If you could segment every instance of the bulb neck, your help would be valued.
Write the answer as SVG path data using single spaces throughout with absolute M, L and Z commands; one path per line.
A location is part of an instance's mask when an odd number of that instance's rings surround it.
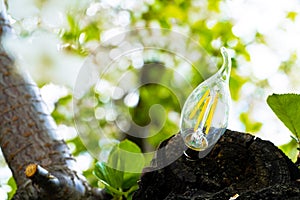
M 230 75 L 231 69 L 231 57 L 229 56 L 228 51 L 225 47 L 221 47 L 221 52 L 223 59 L 223 63 L 221 69 L 219 71 L 220 76 L 222 80 L 229 82 Z

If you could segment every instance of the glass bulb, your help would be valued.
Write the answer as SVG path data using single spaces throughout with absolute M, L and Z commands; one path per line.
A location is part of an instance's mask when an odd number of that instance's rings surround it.
M 180 125 L 181 135 L 187 147 L 191 149 L 199 152 L 199 158 L 203 157 L 207 155 L 227 128 L 229 111 L 230 100 L 231 100 L 229 88 L 229 80 L 231 68 L 231 60 L 225 47 L 221 47 L 221 53 L 223 57 L 223 64 L 220 70 L 215 74 L 197 86 L 187 99 L 182 109 Z

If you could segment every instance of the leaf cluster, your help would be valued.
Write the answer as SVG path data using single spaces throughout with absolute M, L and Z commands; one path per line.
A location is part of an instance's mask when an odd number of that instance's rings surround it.
M 100 186 L 106 188 L 109 193 L 113 195 L 114 199 L 131 199 L 132 194 L 138 187 L 137 182 L 140 176 L 142 170 L 144 166 L 145 160 L 143 155 L 139 147 L 134 143 L 126 139 L 121 142 L 113 147 L 112 151 L 111 151 L 107 162 L 100 162 L 96 163 L 94 174 L 99 180 Z

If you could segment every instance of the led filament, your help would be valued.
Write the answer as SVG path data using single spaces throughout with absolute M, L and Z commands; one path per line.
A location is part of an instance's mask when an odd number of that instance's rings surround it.
M 230 100 L 229 81 L 231 66 L 231 60 L 226 49 L 222 46 L 221 51 L 223 58 L 223 64 L 220 70 L 214 75 L 200 84 L 191 94 L 186 101 L 183 107 L 181 117 L 181 122 L 180 126 L 181 130 L 181 134 L 187 147 L 196 151 L 199 151 L 199 157 L 204 157 L 211 149 L 225 131 L 227 127 Z

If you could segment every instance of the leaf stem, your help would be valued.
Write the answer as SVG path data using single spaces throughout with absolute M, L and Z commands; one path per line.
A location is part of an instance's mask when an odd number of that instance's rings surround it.
M 125 192 L 124 196 L 127 198 L 130 194 L 138 189 L 138 185 L 133 185 L 135 186 L 132 186 L 129 190 Z

